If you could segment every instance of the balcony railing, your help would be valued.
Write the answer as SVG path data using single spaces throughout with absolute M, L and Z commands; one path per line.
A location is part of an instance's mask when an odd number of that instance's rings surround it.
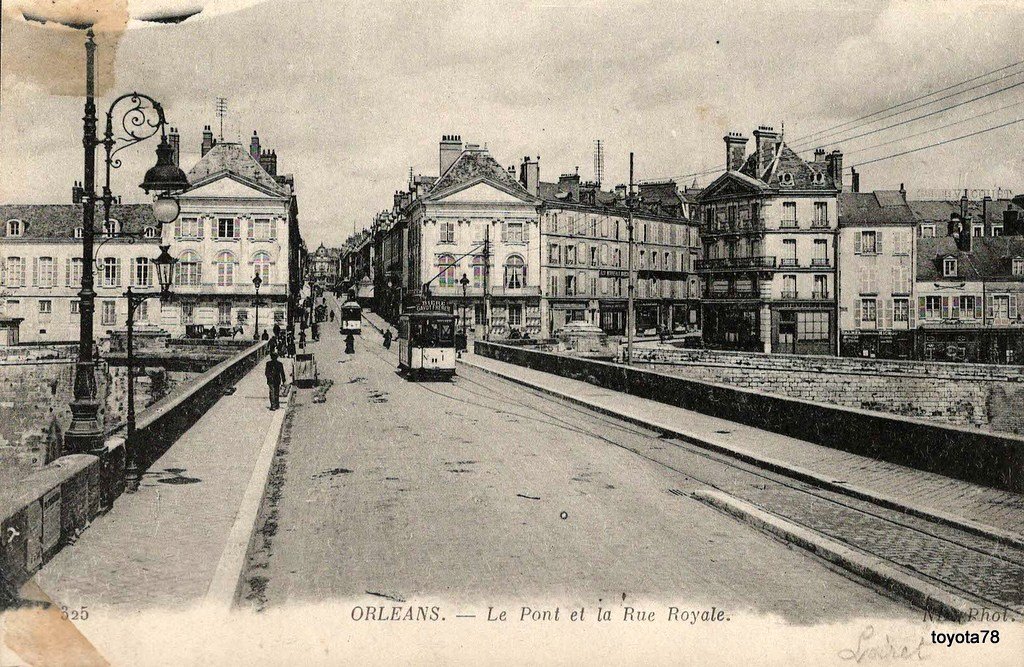
M 831 263 L 829 258 L 812 258 L 811 263 L 811 267 L 830 267 Z
M 812 292 L 812 298 L 818 300 L 822 300 L 829 299 L 829 293 L 826 289 L 825 291 L 816 291 Z
M 741 234 L 751 232 L 761 232 L 765 230 L 765 226 L 763 221 L 759 219 L 750 221 L 740 221 L 732 223 L 723 223 L 701 233 L 707 235 L 718 235 Z
M 797 292 L 794 290 L 783 290 L 781 295 L 783 299 L 797 299 Z
M 699 271 L 703 270 L 708 271 L 742 269 L 773 269 L 776 265 L 776 257 L 772 256 L 755 256 L 751 257 L 733 257 L 697 260 L 695 268 Z
M 799 266 L 799 262 L 797 258 L 784 258 L 779 262 L 780 267 L 795 267 Z

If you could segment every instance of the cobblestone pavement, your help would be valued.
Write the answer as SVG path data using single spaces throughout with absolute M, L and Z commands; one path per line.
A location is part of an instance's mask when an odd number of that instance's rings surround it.
M 207 592 L 272 418 L 262 362 L 237 383 L 235 393 L 220 399 L 146 471 L 137 491 L 121 496 L 108 513 L 97 518 L 77 542 L 62 549 L 34 578 L 35 582 L 58 603 L 74 608 L 86 605 L 91 609 L 113 607 L 180 606 L 200 601 Z
M 1024 537 L 1024 496 L 849 453 L 650 400 L 626 395 L 583 382 L 553 375 L 469 354 L 470 362 L 531 384 L 585 398 L 597 406 L 626 414 L 649 423 L 677 424 L 694 438 L 746 450 L 756 455 L 809 470 L 823 476 L 903 502 L 910 506 L 954 514 L 970 521 L 989 525 Z
M 667 493 L 687 481 L 686 475 L 632 452 L 648 443 L 672 447 L 646 431 L 613 431 L 599 415 L 570 410 L 560 402 L 467 367 L 453 382 L 408 383 L 396 374 L 396 346 L 385 353 L 377 333 L 367 326 L 356 342 L 356 355 L 345 355 L 336 328 L 324 328 L 322 341 L 313 346 L 322 378 L 334 381 L 324 403 L 313 403 L 310 392 L 300 391 L 279 449 L 246 580 L 243 602 L 271 610 L 286 603 L 375 597 L 413 602 L 426 596 L 476 605 L 508 599 L 600 604 L 640 599 L 714 604 L 734 610 L 776 615 L 795 623 L 823 622 L 867 615 L 915 620 L 920 612 L 775 539 L 739 526 L 733 519 L 691 498 Z M 699 467 L 719 464 L 700 458 Z
M 701 486 L 716 488 L 889 562 L 940 587 L 973 599 L 989 608 L 1024 612 L 1024 551 L 981 536 L 812 486 L 670 437 L 659 437 L 658 431 L 643 429 L 605 416 L 606 427 L 599 433 L 610 442 L 618 444 L 623 435 L 639 432 L 650 433 L 649 441 L 628 446 L 634 453 L 686 474 L 673 491 L 683 494 Z M 904 468 L 897 472 L 905 477 L 907 497 L 918 495 L 911 482 L 918 472 Z M 585 408 L 563 401 L 570 413 L 591 413 Z M 500 400 L 502 390 L 492 389 L 492 394 Z M 980 487 L 978 495 L 993 491 Z M 866 461 L 862 468 L 872 471 Z M 958 481 L 957 486 L 973 486 Z

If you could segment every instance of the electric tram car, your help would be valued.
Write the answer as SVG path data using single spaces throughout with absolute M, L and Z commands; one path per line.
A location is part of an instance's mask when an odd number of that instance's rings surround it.
M 455 343 L 455 316 L 450 313 L 426 311 L 407 313 L 400 318 L 398 328 L 399 350 L 399 371 L 405 374 L 410 379 L 417 379 L 426 376 L 449 379 L 455 375 L 456 356 Z
M 341 334 L 352 334 L 357 335 L 361 334 L 361 307 L 355 300 L 349 300 L 342 304 L 340 308 L 341 312 L 340 314 L 341 318 L 340 331 Z

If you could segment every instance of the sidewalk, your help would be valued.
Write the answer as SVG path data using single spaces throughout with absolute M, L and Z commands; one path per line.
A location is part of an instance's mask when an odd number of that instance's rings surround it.
M 582 382 L 468 353 L 460 359 L 463 363 L 603 412 L 674 433 L 691 440 L 735 453 L 748 460 L 756 460 L 778 470 L 791 470 L 806 478 L 818 478 L 835 488 L 842 488 L 861 496 L 880 500 L 894 508 L 934 516 L 945 522 L 973 527 L 983 534 L 1020 545 L 1024 540 L 1024 497 L 1019 495 L 849 453 L 650 400 L 628 395 Z
M 77 542 L 64 548 L 32 580 L 57 603 L 71 607 L 87 605 L 90 609 L 123 605 L 131 608 L 186 605 L 203 601 L 215 578 L 225 579 L 217 569 L 223 557 L 227 563 L 235 559 L 232 530 L 237 518 L 244 523 L 245 508 L 240 508 L 250 482 L 261 474 L 257 467 L 267 440 L 278 435 L 288 399 L 282 399 L 282 409 L 271 413 L 262 362 L 237 383 L 235 392 L 218 400 L 144 475 L 138 490 L 120 497 L 108 513 L 97 518 Z M 291 378 L 288 360 L 284 360 L 287 377 Z M 247 543 L 252 520 L 244 532 Z

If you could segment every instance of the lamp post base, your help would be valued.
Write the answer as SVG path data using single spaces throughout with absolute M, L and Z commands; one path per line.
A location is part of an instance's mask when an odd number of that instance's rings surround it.
M 100 401 L 95 399 L 75 399 L 70 404 L 72 415 L 72 422 L 64 436 L 63 455 L 74 454 L 91 453 L 102 448 L 104 435 L 102 425 L 99 417 Z

